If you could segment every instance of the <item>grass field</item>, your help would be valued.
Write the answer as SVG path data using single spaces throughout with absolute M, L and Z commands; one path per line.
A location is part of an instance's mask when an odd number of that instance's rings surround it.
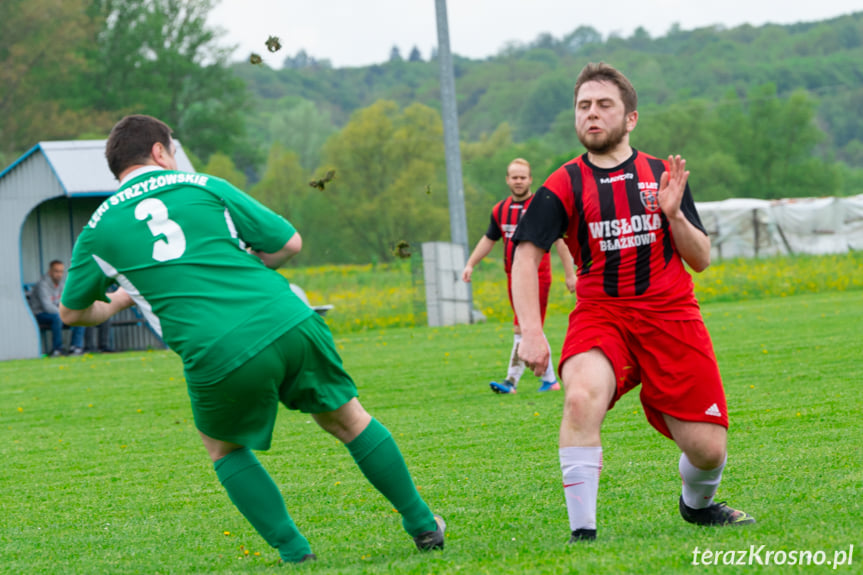
M 598 542 L 569 546 L 556 444 L 562 393 L 537 394 L 537 379 L 526 374 L 517 396 L 496 396 L 488 391 L 487 381 L 502 376 L 511 343 L 510 326 L 503 322 L 448 328 L 402 328 L 340 334 L 336 338 L 349 371 L 356 377 L 364 405 L 393 432 L 426 499 L 449 523 L 445 552 L 429 555 L 416 552 L 392 509 L 364 480 L 344 448 L 300 413 L 281 412 L 272 451 L 258 455 L 282 488 L 291 513 L 310 540 L 320 561 L 294 568 L 307 573 L 592 573 L 796 572 L 797 566 L 692 566 L 694 550 L 741 551 L 764 545 L 763 551 L 823 551 L 826 562 L 854 545 L 853 564 L 838 566 L 835 572 L 860 572 L 863 561 L 863 400 L 861 394 L 863 303 L 859 290 L 704 305 L 725 382 L 732 424 L 729 462 L 718 497 L 757 516 L 758 525 L 737 529 L 698 528 L 682 522 L 675 509 L 679 491 L 676 447 L 648 427 L 636 394 L 627 395 L 609 415 L 604 426 L 605 462 L 600 489 Z M 193 427 L 179 361 L 170 351 L 0 363 L 0 573 L 160 573 L 277 573 L 277 556 L 234 509 L 220 486 Z M 546 325 L 556 356 L 565 330 L 565 316 L 556 313 Z M 827 563 L 801 572 L 834 571 Z

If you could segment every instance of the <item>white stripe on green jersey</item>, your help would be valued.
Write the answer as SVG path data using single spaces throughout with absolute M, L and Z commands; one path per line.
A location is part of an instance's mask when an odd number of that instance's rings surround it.
M 122 185 L 118 191 L 99 206 L 77 239 L 62 300 L 69 309 L 86 309 L 96 300 L 109 301 L 104 292 L 111 283 L 120 283 L 130 293 L 154 329 L 160 330 L 165 343 L 182 357 L 188 380 L 202 383 L 219 380 L 314 312 L 292 292 L 286 279 L 279 273 L 269 269 L 245 247 L 274 254 L 297 232 L 289 222 L 227 182 L 208 175 L 159 170 L 140 173 Z

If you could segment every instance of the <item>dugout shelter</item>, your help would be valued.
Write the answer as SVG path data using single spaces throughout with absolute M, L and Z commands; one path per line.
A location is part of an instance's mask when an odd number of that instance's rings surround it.
M 28 304 L 26 290 L 44 274 L 51 260 L 62 260 L 68 268 L 74 243 L 92 213 L 106 198 L 117 191 L 119 183 L 110 172 L 104 154 L 106 140 L 46 141 L 37 144 L 0 173 L 0 296 L 0 360 L 32 358 L 40 357 L 44 351 L 45 340 Z M 140 316 L 134 307 L 115 316 L 113 330 L 114 348 L 118 350 L 164 348 L 164 344 Z M 175 142 L 177 149 L 176 159 L 180 171 L 195 171 L 179 142 Z

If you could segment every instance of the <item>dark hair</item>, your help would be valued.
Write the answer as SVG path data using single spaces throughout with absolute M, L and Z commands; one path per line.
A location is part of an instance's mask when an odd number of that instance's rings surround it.
M 575 103 L 577 103 L 578 93 L 582 85 L 588 82 L 593 81 L 611 83 L 617 86 L 620 91 L 625 113 L 629 114 L 637 109 L 637 94 L 635 89 L 631 83 L 621 72 L 609 65 L 602 62 L 597 63 L 588 63 L 581 71 L 576 80 L 574 91 L 574 97 Z
M 53 268 L 54 266 L 58 264 L 61 265 L 65 265 L 63 261 L 55 259 L 56 260 L 52 260 L 49 264 L 49 269 Z
M 145 115 L 131 115 L 125 117 L 114 126 L 107 141 L 105 155 L 110 169 L 116 178 L 129 167 L 136 165 L 149 163 L 150 154 L 154 143 L 161 143 L 170 153 L 172 142 L 171 138 L 172 132 L 171 128 L 161 121 L 153 117 Z

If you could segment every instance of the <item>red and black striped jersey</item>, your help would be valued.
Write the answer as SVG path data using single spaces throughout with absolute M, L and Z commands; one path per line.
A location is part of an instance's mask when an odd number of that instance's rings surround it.
M 667 162 L 634 150 L 632 156 L 620 165 L 611 169 L 601 169 L 591 164 L 585 154 L 568 162 L 552 173 L 537 193 L 530 209 L 526 211 L 511 242 L 529 241 L 546 251 L 559 237 L 564 237 L 577 265 L 577 302 L 595 302 L 631 306 L 647 312 L 656 311 L 671 319 L 692 319 L 700 317 L 692 280 L 673 244 L 669 222 L 659 207 L 658 192 L 661 174 L 668 169 Z M 688 184 L 681 202 L 681 209 L 688 221 L 704 232 Z
M 534 196 L 532 195 L 523 201 L 516 202 L 511 195 L 493 206 L 489 227 L 484 235 L 493 241 L 497 241 L 503 237 L 504 265 L 506 274 L 511 274 L 515 244 L 512 243 L 511 239 L 522 217 Z M 550 255 L 546 253 L 539 267 L 539 277 L 548 277 L 549 282 L 551 273 L 550 262 Z

